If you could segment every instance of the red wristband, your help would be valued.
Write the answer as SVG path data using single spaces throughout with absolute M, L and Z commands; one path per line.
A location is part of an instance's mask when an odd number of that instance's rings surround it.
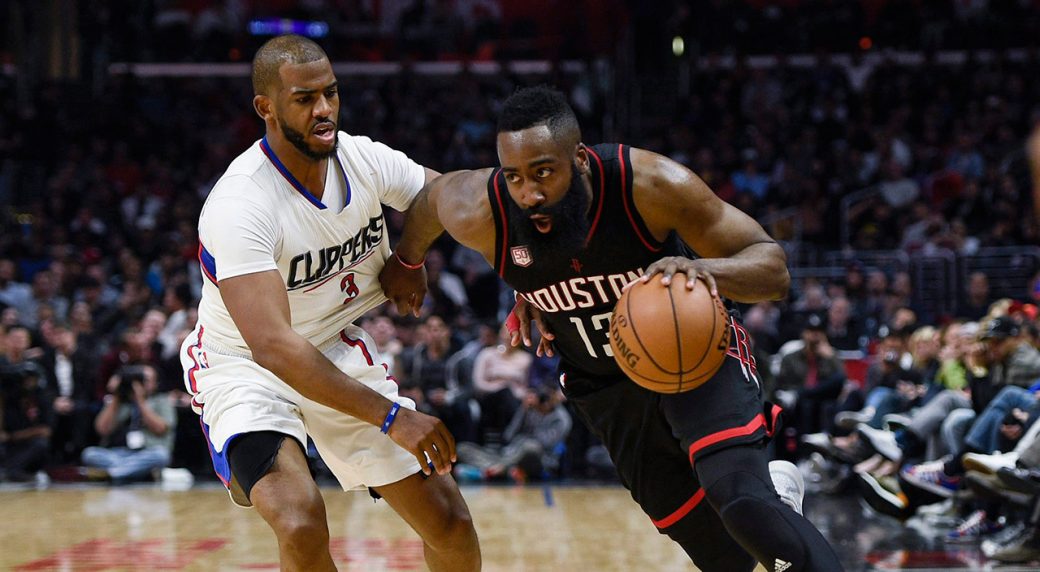
M 413 265 L 408 263 L 401 258 L 395 250 L 393 255 L 402 266 L 409 270 L 418 270 L 422 268 L 425 262 L 425 257 L 418 263 Z
M 515 312 L 515 305 L 514 309 L 510 311 L 505 322 L 506 327 L 508 332 L 511 333 L 519 331 L 520 327 L 520 321 L 518 317 Z

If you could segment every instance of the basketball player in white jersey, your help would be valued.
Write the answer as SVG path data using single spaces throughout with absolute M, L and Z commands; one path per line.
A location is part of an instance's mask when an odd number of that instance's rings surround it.
M 198 326 L 183 344 L 181 355 L 193 407 L 200 414 L 216 470 L 238 505 L 254 506 L 278 537 L 282 570 L 333 570 L 324 503 L 309 471 L 304 451 L 308 435 L 344 489 L 366 488 L 385 499 L 422 537 L 430 570 L 459 571 L 480 569 L 479 547 L 468 509 L 449 473 L 455 455 L 454 439 L 438 419 L 414 411 L 414 403 L 400 396 L 369 336 L 351 322 L 386 300 L 376 278 L 390 253 L 381 204 L 405 211 L 425 182 L 437 175 L 382 144 L 338 131 L 338 85 L 327 56 L 316 43 L 298 36 L 279 36 L 262 45 L 253 62 L 254 108 L 266 125 L 266 136 L 234 160 L 208 197 L 199 221 L 200 260 L 205 276 Z M 407 267 L 416 274 L 425 272 L 420 265 Z

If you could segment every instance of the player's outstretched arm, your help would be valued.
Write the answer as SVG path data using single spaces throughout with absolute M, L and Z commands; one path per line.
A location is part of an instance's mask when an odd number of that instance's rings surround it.
M 402 237 L 380 274 L 379 278 L 383 291 L 401 314 L 411 313 L 418 315 L 425 293 L 425 283 L 419 286 L 414 279 L 414 274 L 435 240 L 446 230 L 456 241 L 481 253 L 489 261 L 493 260 L 494 240 L 494 225 L 485 188 L 491 169 L 472 171 L 456 171 L 447 173 L 428 182 L 413 201 L 406 213 Z
M 740 302 L 754 302 L 771 299 L 781 299 L 786 296 L 790 279 L 783 250 L 754 219 L 721 200 L 696 174 L 671 159 L 645 150 L 632 149 L 631 155 L 635 177 L 634 198 L 638 211 L 655 237 L 662 241 L 673 229 L 701 258 L 694 260 L 678 257 L 662 259 L 647 269 L 645 279 L 661 272 L 666 284 L 676 272 L 685 273 L 690 289 L 699 276 L 717 293 Z
M 342 372 L 307 340 L 292 329 L 288 299 L 280 273 L 272 270 L 227 278 L 220 281 L 220 294 L 231 316 L 251 351 L 255 362 L 276 375 L 305 397 L 377 426 L 383 423 L 393 404 L 383 396 Z M 388 433 L 391 439 L 414 455 L 428 475 L 430 471 L 424 456 L 428 455 L 439 474 L 447 474 L 455 457 L 455 441 L 442 422 L 433 417 L 401 408 Z

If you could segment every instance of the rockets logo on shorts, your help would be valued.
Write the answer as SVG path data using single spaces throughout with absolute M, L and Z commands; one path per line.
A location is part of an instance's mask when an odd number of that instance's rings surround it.
M 515 246 L 511 248 L 511 254 L 514 264 L 521 267 L 526 267 L 532 265 L 533 259 L 527 246 L 520 245 L 522 246 Z
M 751 351 L 751 340 L 750 336 L 744 327 L 734 319 L 731 318 L 731 324 L 733 331 L 733 344 L 727 351 L 727 355 L 738 360 L 747 382 L 753 381 L 760 386 L 761 385 L 758 379 L 756 361 Z

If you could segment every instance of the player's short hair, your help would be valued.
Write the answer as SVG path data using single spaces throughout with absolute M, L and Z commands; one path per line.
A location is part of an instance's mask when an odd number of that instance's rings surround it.
M 279 69 L 284 64 L 302 64 L 328 58 L 326 52 L 315 42 L 302 36 L 289 34 L 275 37 L 262 44 L 254 57 L 252 65 L 252 81 L 255 95 L 269 95 L 272 87 L 276 85 L 279 80 Z
M 546 125 L 554 139 L 565 137 L 573 138 L 576 144 L 580 139 L 580 129 L 575 114 L 562 93 L 544 85 L 519 89 L 505 101 L 499 116 L 497 129 L 498 133 L 518 131 L 541 125 Z

